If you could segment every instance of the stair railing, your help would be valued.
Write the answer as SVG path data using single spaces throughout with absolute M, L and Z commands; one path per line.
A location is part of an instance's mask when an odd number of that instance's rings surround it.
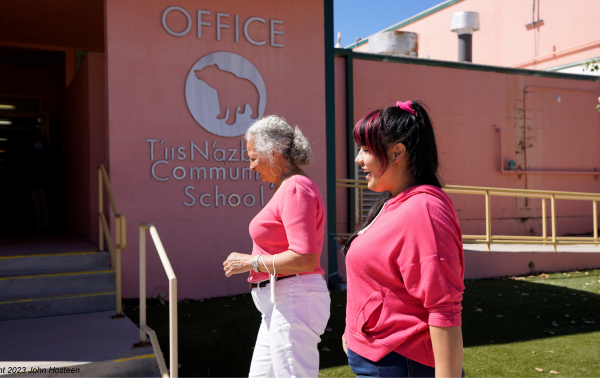
M 154 350 L 156 359 L 163 378 L 178 378 L 178 336 L 177 305 L 178 301 L 177 296 L 177 280 L 165 250 L 155 227 L 152 223 L 140 223 L 139 231 L 140 269 L 140 320 L 140 343 L 134 346 L 140 346 L 147 345 L 145 336 L 149 336 Z M 169 280 L 169 331 L 170 353 L 170 372 L 166 367 L 164 359 L 155 331 L 146 325 L 146 241 L 145 230 L 149 230 L 159 256 Z
M 555 252 L 558 245 L 592 244 L 597 246 L 600 242 L 598 234 L 598 212 L 597 203 L 600 199 L 600 194 L 592 193 L 537 190 L 483 187 L 447 185 L 442 188 L 447 193 L 478 195 L 485 197 L 485 217 L 486 235 L 462 235 L 463 243 L 471 243 L 486 244 L 489 252 L 491 244 L 535 244 L 552 245 Z M 532 236 L 492 235 L 491 220 L 491 196 L 535 198 L 541 200 L 542 236 Z M 593 236 L 588 237 L 580 236 L 557 236 L 556 217 L 556 199 L 586 201 L 592 202 Z M 336 179 L 336 187 L 359 188 L 359 205 L 361 211 L 363 207 L 363 200 L 362 191 L 368 189 L 366 180 L 344 179 Z M 547 219 L 546 203 L 547 199 L 550 204 L 551 237 L 547 233 Z M 337 233 L 339 237 L 349 236 L 351 233 Z
M 120 318 L 124 317 L 122 312 L 121 265 L 121 251 L 126 248 L 126 220 L 124 215 L 118 212 L 117 207 L 104 164 L 98 167 L 98 175 L 99 211 L 99 250 L 104 252 L 104 240 L 106 240 L 111 259 L 111 265 L 115 271 L 116 287 L 116 315 L 112 318 Z M 111 235 L 104 212 L 103 199 L 103 192 L 105 188 L 106 190 L 115 219 L 115 244 L 113 245 Z

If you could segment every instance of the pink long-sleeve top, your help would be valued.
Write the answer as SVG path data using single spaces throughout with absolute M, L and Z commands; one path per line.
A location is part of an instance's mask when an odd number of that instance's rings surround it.
M 253 248 L 252 255 L 264 255 L 265 263 L 271 262 L 272 256 L 290 250 L 298 254 L 319 254 L 319 262 L 314 271 L 299 274 L 325 274 L 320 264 L 320 256 L 323 244 L 325 220 L 325 207 L 318 187 L 314 181 L 304 176 L 296 175 L 286 180 L 263 209 L 257 214 L 250 224 L 249 231 L 253 241 Z M 248 281 L 253 282 L 268 280 L 268 274 L 263 272 L 257 273 L 251 270 Z
M 434 186 L 420 185 L 408 189 L 389 200 L 371 226 L 354 239 L 347 253 L 346 260 L 348 290 L 345 337 L 351 350 L 361 356 L 376 362 L 393 351 L 425 365 L 435 367 L 429 326 L 448 327 L 461 325 L 461 304 L 464 287 L 464 256 L 462 246 L 462 236 L 458 218 L 451 201 L 444 191 Z

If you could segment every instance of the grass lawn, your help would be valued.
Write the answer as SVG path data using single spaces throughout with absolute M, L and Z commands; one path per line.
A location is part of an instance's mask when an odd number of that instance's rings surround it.
M 467 377 L 600 377 L 600 269 L 587 271 L 547 274 L 525 277 L 467 281 L 463 305 L 464 366 Z M 179 302 L 179 377 L 247 377 L 260 317 L 249 295 L 239 295 L 234 297 L 224 297 L 202 300 L 188 300 Z M 348 367 L 345 355 L 341 349 L 341 337 L 344 327 L 346 292 L 332 291 L 332 312 L 328 327 L 332 330 L 325 333 L 319 346 L 321 356 L 320 377 L 355 377 Z M 147 322 L 157 333 L 161 346 L 168 364 L 168 303 L 162 305 L 160 300 L 150 299 L 148 303 Z M 137 299 L 124 300 L 126 315 L 137 325 L 139 316 Z

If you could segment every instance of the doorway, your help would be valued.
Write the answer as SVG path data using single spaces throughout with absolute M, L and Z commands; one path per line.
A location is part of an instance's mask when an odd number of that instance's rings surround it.
M 82 217 L 73 222 L 73 209 L 82 209 L 77 205 L 73 206 L 73 193 L 90 199 L 90 182 L 74 187 L 73 183 L 81 184 L 85 181 L 66 181 L 73 176 L 73 160 L 69 161 L 78 142 L 73 136 L 72 129 L 79 130 L 82 123 L 73 126 L 72 118 L 80 118 L 86 111 L 85 102 L 68 102 L 78 94 L 69 97 L 72 86 L 85 56 L 84 52 L 97 52 L 101 54 L 104 50 L 104 0 L 7 0 L 2 3 L 2 22 L 0 28 L 0 161 L 0 255 L 29 253 L 68 252 L 72 241 L 88 243 L 94 240 L 89 228 L 83 233 L 74 230 L 73 225 L 83 223 Z M 101 83 L 99 97 L 104 97 Z M 31 246 L 37 242 L 45 248 Z M 90 214 L 86 223 L 92 223 Z
M 62 197 L 63 187 L 60 143 L 61 137 L 61 116 L 60 107 L 64 99 L 65 67 L 65 53 L 13 48 L 0 47 L 0 184 L 0 205 L 4 217 L 0 219 L 0 233 L 4 235 L 9 234 L 63 232 Z

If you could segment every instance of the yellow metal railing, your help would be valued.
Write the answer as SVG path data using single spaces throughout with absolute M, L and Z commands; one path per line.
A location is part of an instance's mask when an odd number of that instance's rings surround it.
M 556 252 L 556 246 L 562 244 L 591 244 L 598 245 L 598 222 L 597 203 L 600 199 L 600 194 L 592 193 L 534 190 L 464 186 L 447 185 L 442 189 L 447 193 L 477 195 L 483 195 L 485 199 L 485 213 L 486 235 L 463 235 L 463 243 L 486 243 L 489 251 L 491 243 L 500 244 L 551 244 Z M 522 236 L 492 235 L 491 229 L 491 196 L 536 198 L 541 200 L 542 216 L 542 236 Z M 556 231 L 556 199 L 592 201 L 593 227 L 593 237 L 558 237 Z M 363 192 L 367 187 L 367 180 L 336 179 L 336 187 L 358 188 L 358 195 L 359 209 L 362 210 Z M 546 200 L 550 200 L 550 208 L 551 236 L 547 236 L 547 221 Z M 341 236 L 350 234 L 337 234 Z
M 177 280 L 165 250 L 160 239 L 156 229 L 152 223 L 141 223 L 139 229 L 140 271 L 140 345 L 146 345 L 146 335 L 148 335 L 152 344 L 159 367 L 163 378 L 178 378 L 178 338 L 177 315 Z M 145 229 L 149 230 L 159 256 L 169 280 L 169 326 L 170 348 L 170 371 L 167 369 L 161 349 L 155 331 L 146 325 L 146 242 Z
M 116 283 L 116 318 L 125 317 L 122 313 L 121 292 L 122 294 L 121 283 L 121 251 L 126 248 L 126 220 L 124 215 L 119 213 L 116 204 L 104 165 L 98 166 L 99 202 L 99 250 L 104 252 L 104 238 L 106 240 L 111 257 L 111 263 L 115 271 Z M 105 188 L 111 205 L 115 220 L 115 245 L 113 245 L 111 235 L 104 212 L 103 199 L 103 192 Z

